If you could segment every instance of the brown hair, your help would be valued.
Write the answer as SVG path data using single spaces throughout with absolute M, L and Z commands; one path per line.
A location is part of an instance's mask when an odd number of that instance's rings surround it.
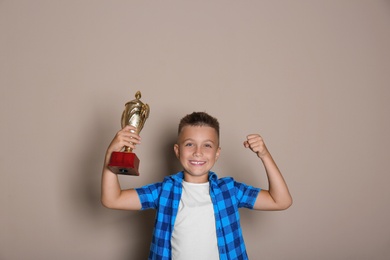
M 190 114 L 189 114 L 182 118 L 179 124 L 178 131 L 179 135 L 184 126 L 208 126 L 213 128 L 216 130 L 218 138 L 219 138 L 219 123 L 217 119 L 204 112 L 194 112 Z

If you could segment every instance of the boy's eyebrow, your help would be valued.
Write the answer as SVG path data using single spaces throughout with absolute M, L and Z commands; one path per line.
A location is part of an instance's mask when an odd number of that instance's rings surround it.
M 195 140 L 191 138 L 186 138 L 188 139 L 184 139 L 183 142 L 190 141 L 195 141 Z M 216 143 L 214 141 L 210 139 L 207 139 L 201 142 L 209 142 Z

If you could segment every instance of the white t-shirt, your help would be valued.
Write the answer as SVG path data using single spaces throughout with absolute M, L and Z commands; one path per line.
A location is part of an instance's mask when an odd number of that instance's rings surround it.
M 182 194 L 171 240 L 172 250 L 172 259 L 177 260 L 218 260 L 219 256 L 216 233 L 215 220 L 213 207 L 209 191 L 209 183 L 190 183 L 183 181 L 183 187 Z

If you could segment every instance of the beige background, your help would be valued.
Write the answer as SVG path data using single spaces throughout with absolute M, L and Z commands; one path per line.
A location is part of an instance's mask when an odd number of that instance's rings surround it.
M 136 91 L 141 89 L 145 102 L 151 105 L 151 114 L 141 134 L 144 143 L 135 151 L 141 160 L 141 177 L 121 177 L 123 187 L 135 187 L 159 180 L 179 169 L 172 148 L 179 118 L 193 111 L 205 111 L 219 118 L 222 129 L 222 155 L 214 169 L 220 176 L 233 175 L 237 180 L 267 188 L 264 170 L 255 155 L 242 147 L 242 142 L 248 133 L 261 133 L 285 176 L 294 198 L 294 204 L 289 210 L 281 212 L 256 212 L 242 209 L 242 225 L 250 259 L 390 259 L 390 192 L 389 188 L 390 106 L 390 1 L 341 1 L 42 1 L 4 1 L 0 2 L 0 81 L 1 87 L 0 114 L 1 130 L 0 173 L 0 259 L 109 259 L 118 260 L 146 258 L 151 237 L 154 212 L 132 212 L 108 210 L 100 205 L 100 172 L 106 147 L 120 127 L 120 117 L 125 103 L 133 98 Z

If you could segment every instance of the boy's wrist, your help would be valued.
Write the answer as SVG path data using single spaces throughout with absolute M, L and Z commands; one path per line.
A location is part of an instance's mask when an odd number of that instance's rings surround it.
M 107 150 L 106 155 L 105 153 L 105 158 L 104 167 L 107 168 L 108 168 L 108 167 L 111 157 L 113 151 Z
M 260 152 L 256 155 L 262 160 L 266 160 L 267 158 L 271 158 L 271 155 L 268 150 L 267 151 L 260 153 Z

